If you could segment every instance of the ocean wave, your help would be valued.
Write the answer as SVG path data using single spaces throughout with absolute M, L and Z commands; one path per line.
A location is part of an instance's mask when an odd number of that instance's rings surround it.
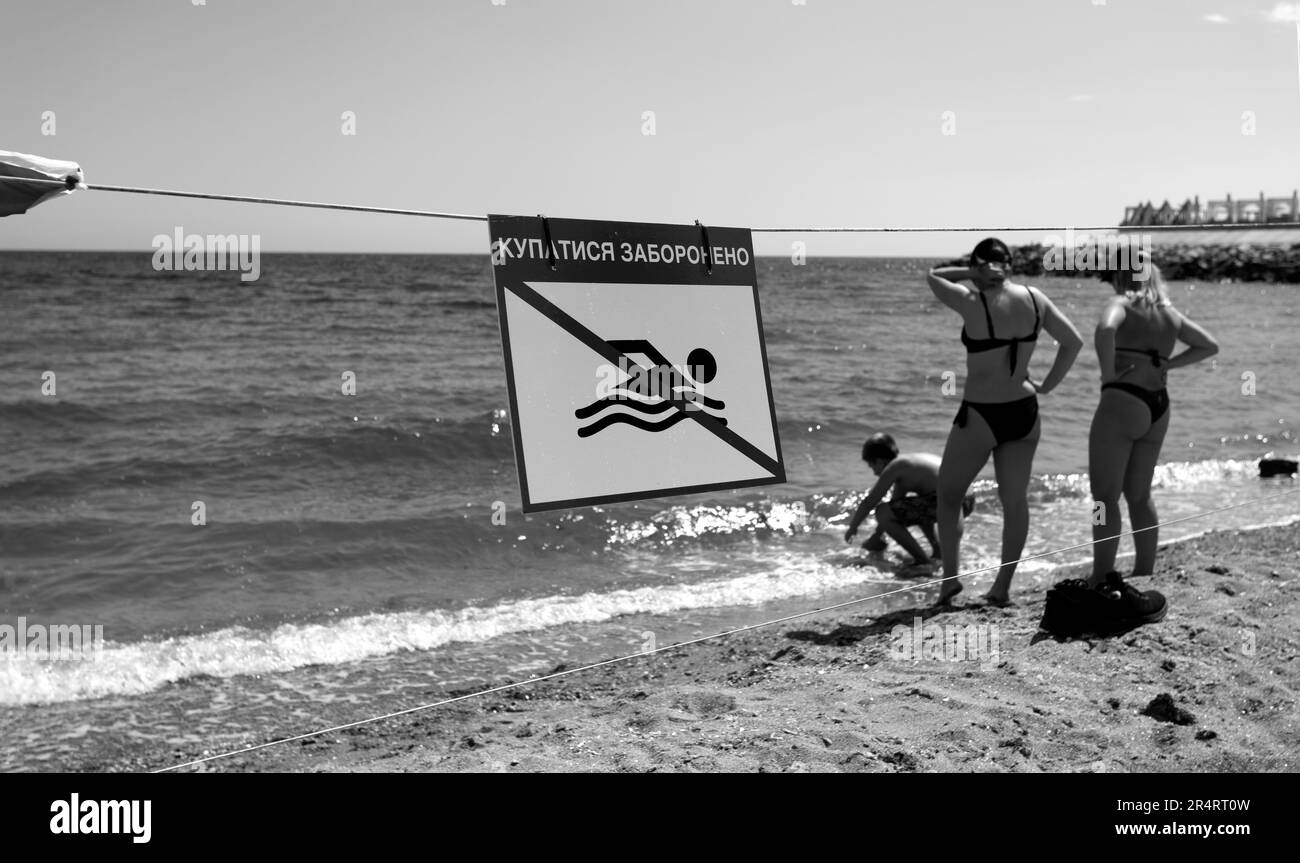
M 317 456 L 324 457 L 332 464 L 348 463 L 365 464 L 408 458 L 435 464 L 458 462 L 466 459 L 508 457 L 512 451 L 510 440 L 510 426 L 502 411 L 493 411 L 462 419 L 436 419 L 430 421 L 365 424 L 358 418 L 353 426 L 337 427 L 331 431 L 317 430 L 282 433 L 249 447 L 255 452 L 296 462 L 313 460 Z
M 707 543 L 752 536 L 791 535 L 818 531 L 838 522 L 861 501 L 863 490 L 848 490 L 809 495 L 789 500 L 756 496 L 735 504 L 703 504 L 671 506 L 646 519 L 609 520 L 609 545 L 671 545 L 683 543 Z M 1257 460 L 1211 460 L 1159 464 L 1153 482 L 1157 489 L 1181 490 L 1222 481 L 1245 479 L 1259 475 Z M 1030 501 L 1040 505 L 1062 500 L 1090 500 L 1091 493 L 1087 474 L 1058 474 L 1035 476 L 1029 486 Z M 980 512 L 999 508 L 996 481 L 982 478 L 972 486 Z
M 145 424 L 166 421 L 179 423 L 215 419 L 260 418 L 283 410 L 273 402 L 254 399 L 225 400 L 198 398 L 160 398 L 144 400 L 116 400 L 110 404 L 90 405 L 61 398 L 24 399 L 0 404 L 0 417 L 18 424 L 18 431 L 45 432 L 52 426 L 73 429 L 92 424 L 111 424 L 115 426 L 128 426 L 133 423 Z
M 863 489 L 844 489 L 784 498 L 768 492 L 737 493 L 733 500 L 676 504 L 623 504 L 528 516 L 529 534 L 547 541 L 527 546 L 534 551 L 585 553 L 598 549 L 636 548 L 657 551 L 672 547 L 715 549 L 820 531 L 841 524 L 862 498 Z M 213 521 L 224 543 L 279 543 L 290 534 L 302 542 L 336 543 L 348 539 L 361 541 L 378 530 L 392 546 L 392 563 L 426 554 L 428 541 L 437 541 L 444 553 L 464 554 L 498 539 L 499 527 L 461 511 L 406 518 L 381 510 L 375 518 L 339 517 L 340 508 L 302 512 L 302 518 L 285 519 L 281 510 L 266 508 L 267 518 L 252 516 L 260 509 L 252 503 L 240 506 L 241 519 Z M 273 462 L 301 474 L 302 462 L 323 459 L 357 462 L 411 458 L 431 465 L 487 453 L 501 462 L 510 460 L 510 440 L 483 428 L 488 419 L 449 423 L 452 439 L 391 427 L 360 429 L 342 436 L 293 436 Z M 13 501 L 82 488 L 88 481 L 152 485 L 211 476 L 236 477 L 247 467 L 259 478 L 248 490 L 255 500 L 268 477 L 266 461 L 249 464 L 247 455 L 198 463 L 175 459 L 153 459 L 52 471 L 0 485 L 0 491 Z M 147 539 L 149 530 L 168 530 L 174 525 L 148 525 L 82 517 L 68 521 L 41 516 L 35 523 L 20 517 L 0 527 L 0 538 L 30 554 L 59 548 L 69 534 L 91 544 L 120 542 L 125 530 Z M 1153 483 L 1158 490 L 1192 490 L 1226 480 L 1240 481 L 1258 476 L 1254 460 L 1213 460 L 1160 464 Z M 1034 477 L 1028 495 L 1036 507 L 1091 499 L 1087 474 L 1058 474 Z M 972 487 L 979 513 L 999 512 L 996 481 L 981 478 Z M 470 435 L 468 442 L 454 443 L 458 435 Z
M 43 429 L 48 429 L 50 424 L 66 427 L 78 424 L 108 422 L 114 421 L 109 410 L 50 397 L 39 399 L 21 399 L 16 401 L 0 403 L 0 416 L 9 422 L 38 424 Z
M 1228 479 L 1245 479 L 1258 476 L 1259 469 L 1258 460 L 1218 459 L 1182 462 L 1165 462 L 1157 465 L 1152 482 L 1152 489 L 1187 489 Z M 1029 491 L 1031 497 L 1040 500 L 1051 500 L 1064 497 L 1091 497 L 1089 476 L 1085 473 L 1066 474 L 1052 474 L 1037 476 L 1031 480 Z M 989 490 L 994 491 L 997 485 L 989 482 Z
M 446 308 L 453 309 L 476 310 L 489 310 L 496 311 L 496 301 L 473 299 L 446 299 L 438 301 L 437 305 Z
M 158 639 L 106 644 L 93 662 L 36 662 L 0 659 L 0 704 L 29 704 L 137 694 L 201 675 L 220 677 L 288 671 L 306 666 L 340 664 L 403 651 L 418 651 L 577 624 L 595 624 L 633 614 L 671 614 L 695 609 L 754 606 L 773 601 L 813 596 L 882 579 L 880 570 L 843 565 L 857 550 L 827 552 L 824 543 L 765 542 L 807 533 L 838 532 L 859 493 L 845 491 L 785 500 L 756 497 L 730 504 L 677 505 L 644 518 L 625 506 L 529 517 L 527 559 L 535 564 L 546 544 L 584 552 L 606 547 L 606 554 L 625 550 L 659 559 L 659 554 L 702 548 L 709 575 L 704 580 L 541 596 L 463 608 L 369 613 L 318 622 L 288 622 L 264 629 L 241 626 Z M 269 549 L 287 529 L 309 541 L 303 551 L 318 550 L 322 543 L 372 543 L 405 554 L 412 566 L 427 555 L 429 537 L 436 537 L 442 559 L 459 556 L 459 549 L 497 541 L 499 532 L 488 519 L 443 518 L 358 522 L 269 522 L 241 525 L 244 540 L 261 538 Z M 1163 481 L 1194 489 L 1234 475 L 1239 481 L 1254 474 L 1254 461 L 1169 464 Z M 1076 474 L 1041 478 L 1035 482 L 1062 501 L 1086 499 L 1086 486 Z M 1027 562 L 1021 571 L 1032 578 L 1086 558 L 1086 551 Z M 975 529 L 962 564 L 966 571 L 995 562 L 994 549 L 980 547 Z M 299 559 L 279 551 L 271 571 L 282 573 L 312 564 L 311 555 Z M 1266 523 L 1297 523 L 1290 508 Z M 980 484 L 980 495 L 993 494 L 992 484 Z M 52 528 L 51 543 L 67 532 Z M 983 538 L 996 543 L 996 530 Z M 720 557 L 707 552 L 728 549 Z
M 215 433 L 197 442 L 187 430 L 177 430 L 177 436 L 156 438 L 148 448 L 137 448 L 126 454 L 97 458 L 81 455 L 70 463 L 24 473 L 15 471 L 8 482 L 0 483 L 0 492 L 18 499 L 83 492 L 87 487 L 115 487 L 236 477 L 251 470 L 259 481 L 284 471 L 300 476 L 304 470 L 336 471 L 343 468 L 416 463 L 431 468 L 454 466 L 476 461 L 500 461 L 512 457 L 510 424 L 502 411 L 492 411 L 471 418 L 375 424 L 364 423 L 360 417 L 339 421 L 327 430 L 318 426 L 260 430 L 245 427 L 231 431 L 232 438 Z M 38 407 L 24 401 L 20 408 L 42 424 L 46 435 L 51 415 L 69 427 L 90 422 L 113 422 L 112 416 L 88 407 Z M 240 409 L 251 418 L 260 418 L 264 413 L 255 401 Z M 113 411 L 120 418 L 126 407 Z
M 763 557 L 763 570 L 701 581 L 528 598 L 466 608 L 370 613 L 319 622 L 293 622 L 262 630 L 239 625 L 206 632 L 127 643 L 104 642 L 89 661 L 41 661 L 0 655 L 0 705 L 32 705 L 141 694 L 196 678 L 282 673 L 310 666 L 331 666 L 405 652 L 425 651 L 568 626 L 602 623 L 633 615 L 669 615 L 703 609 L 751 607 L 878 584 L 864 599 L 909 587 L 870 567 L 844 566 L 843 556 L 780 551 Z M 1022 564 L 1022 576 L 1048 577 L 1061 567 L 1079 564 L 1084 558 L 1058 557 Z M 973 548 L 964 570 L 996 566 L 996 557 Z M 1290 515 L 1252 527 L 1300 523 L 1300 516 Z M 1191 532 L 1180 537 L 1179 542 L 1201 534 Z M 786 514 L 798 521 L 797 507 Z
M 490 606 L 459 609 L 368 614 L 322 623 L 286 623 L 265 632 L 237 626 L 207 633 L 123 644 L 106 642 L 90 661 L 70 662 L 0 658 L 0 704 L 38 704 L 144 693 L 186 679 L 205 675 L 217 677 L 282 672 L 313 665 L 340 664 L 403 651 L 429 650 L 456 643 L 487 641 L 501 636 L 575 624 L 597 623 L 632 614 L 663 614 L 693 609 L 755 605 L 852 586 L 872 580 L 872 570 L 821 563 L 810 566 L 806 556 L 790 555 L 767 572 L 701 582 L 525 599 Z

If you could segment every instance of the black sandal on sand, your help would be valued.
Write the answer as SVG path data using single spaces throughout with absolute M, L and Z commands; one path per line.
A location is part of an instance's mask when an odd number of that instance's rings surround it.
M 1008 608 L 1016 605 L 1015 601 L 1009 597 L 1001 600 L 996 600 L 986 593 L 982 597 L 986 605 L 998 608 Z

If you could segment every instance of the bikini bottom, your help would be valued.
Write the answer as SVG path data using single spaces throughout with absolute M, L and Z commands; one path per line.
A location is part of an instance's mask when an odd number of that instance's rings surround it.
M 1154 391 L 1146 389 L 1130 383 L 1120 382 L 1111 382 L 1103 385 L 1102 390 L 1110 388 L 1120 390 L 1141 399 L 1148 407 L 1153 425 L 1160 420 L 1169 408 L 1170 402 L 1166 387 Z
M 1039 416 L 1038 404 L 1036 395 L 1031 395 L 1022 399 L 1001 403 L 979 403 L 963 400 L 953 424 L 962 428 L 966 427 L 969 409 L 974 409 L 985 421 L 993 433 L 997 444 L 1023 439 L 1032 433 Z

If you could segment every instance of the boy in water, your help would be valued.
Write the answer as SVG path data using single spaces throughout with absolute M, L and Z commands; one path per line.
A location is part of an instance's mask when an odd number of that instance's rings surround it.
M 941 459 L 930 453 L 900 454 L 893 438 L 886 433 L 877 433 L 868 438 L 863 447 L 862 456 L 879 480 L 855 510 L 845 535 L 845 542 L 851 542 L 863 521 L 874 511 L 878 525 L 877 530 L 862 546 L 872 551 L 881 551 L 887 546 L 882 533 L 894 539 L 913 559 L 904 567 L 903 574 L 919 569 L 928 571 L 941 556 L 935 530 L 937 510 L 937 485 Z M 931 554 L 927 556 L 910 532 L 912 526 L 918 526 L 931 547 Z M 968 516 L 974 507 L 974 495 L 969 494 L 963 499 L 962 516 Z M 892 489 L 891 499 L 885 503 L 884 496 Z

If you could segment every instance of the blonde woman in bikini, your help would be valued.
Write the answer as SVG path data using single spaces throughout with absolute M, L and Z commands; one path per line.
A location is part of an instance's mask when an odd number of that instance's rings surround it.
M 1218 346 L 1212 335 L 1175 309 L 1167 296 L 1160 270 L 1150 263 L 1147 280 L 1139 280 L 1140 273 L 1120 269 L 1114 276 L 1114 296 L 1108 301 L 1095 332 L 1095 345 L 1101 372 L 1101 394 L 1089 435 L 1089 471 L 1094 504 L 1093 533 L 1094 566 L 1088 584 L 1126 602 L 1132 622 L 1152 622 L 1165 616 L 1165 598 L 1155 591 L 1142 592 L 1124 584 L 1114 568 L 1122 525 L 1118 501 L 1124 496 L 1134 534 L 1135 557 L 1133 575 L 1150 575 L 1154 569 L 1157 546 L 1157 513 L 1151 497 L 1152 478 L 1172 414 L 1165 381 L 1170 370 L 1188 366 L 1217 354 Z M 1180 354 L 1172 355 L 1179 342 L 1188 345 Z

